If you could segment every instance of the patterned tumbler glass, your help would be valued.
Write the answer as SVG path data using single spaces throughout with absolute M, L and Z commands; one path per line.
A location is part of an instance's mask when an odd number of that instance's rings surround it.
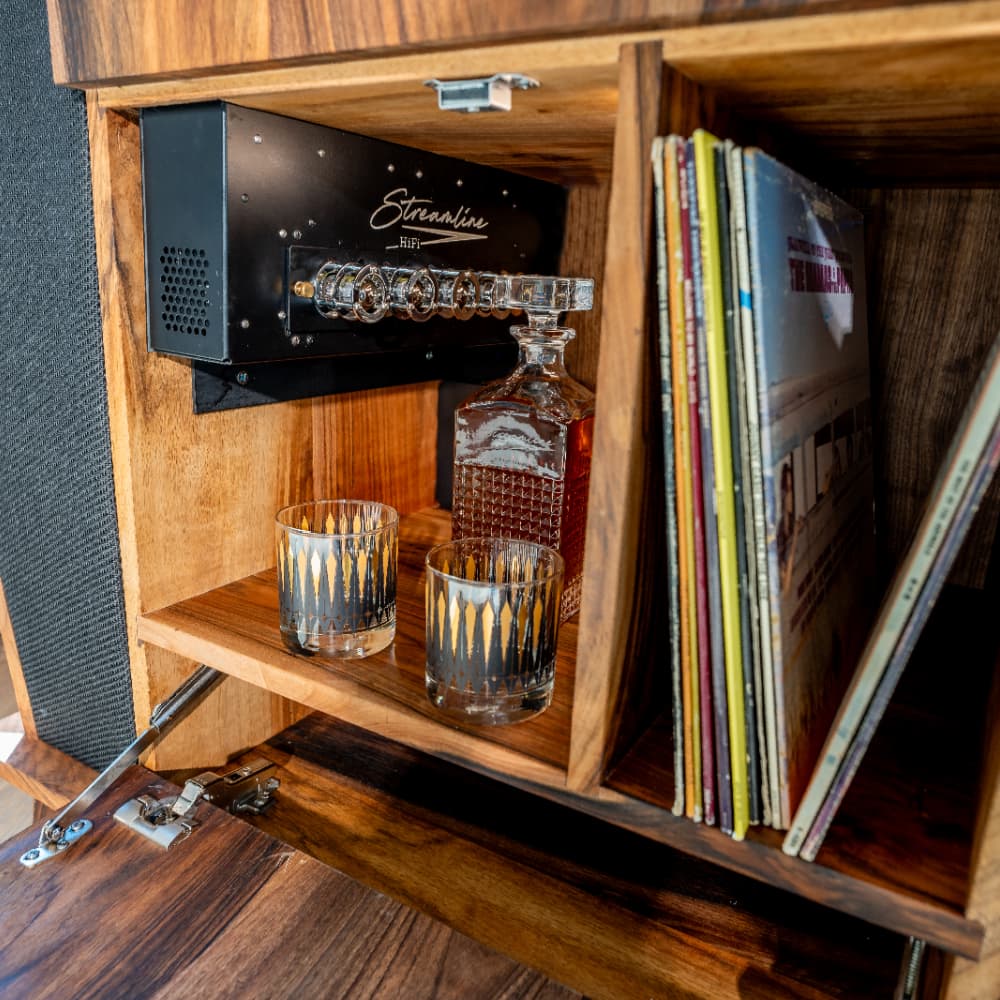
M 396 624 L 396 589 L 398 546 L 398 514 L 394 509 L 378 502 L 355 500 L 317 500 L 284 508 L 276 516 L 277 566 L 281 635 L 290 650 L 308 655 L 319 653 L 341 658 L 366 657 L 387 647 L 394 639 Z
M 476 538 L 451 541 L 433 548 L 426 557 L 426 684 L 430 701 L 448 714 L 487 726 L 523 721 L 541 712 L 550 704 L 554 685 L 556 649 L 564 569 L 563 558 L 553 549 L 540 544 L 506 539 Z

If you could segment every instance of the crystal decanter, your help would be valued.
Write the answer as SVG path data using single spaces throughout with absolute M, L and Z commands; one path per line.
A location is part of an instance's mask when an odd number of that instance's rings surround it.
M 594 393 L 568 375 L 564 361 L 564 348 L 575 332 L 558 324 L 560 312 L 593 308 L 593 281 L 589 279 L 500 275 L 493 290 L 493 309 L 522 310 L 528 323 L 510 329 L 520 348 L 516 368 L 505 378 L 487 385 L 456 410 L 453 494 L 453 538 L 504 537 L 542 543 L 558 550 L 565 561 L 565 584 L 561 614 L 564 620 L 579 610 L 593 433 Z

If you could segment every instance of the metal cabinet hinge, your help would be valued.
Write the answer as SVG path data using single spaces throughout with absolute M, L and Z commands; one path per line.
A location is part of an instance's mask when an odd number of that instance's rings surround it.
M 140 796 L 123 804 L 114 814 L 114 819 L 163 848 L 170 848 L 190 835 L 199 822 L 194 815 L 198 803 L 203 800 L 234 813 L 261 814 L 273 801 L 273 794 L 280 784 L 274 776 L 275 764 L 264 759 L 258 759 L 223 776 L 208 771 L 188 780 L 180 794 L 159 799 L 149 795 Z
M 425 81 L 425 86 L 433 87 L 437 91 L 439 109 L 468 113 L 484 111 L 511 111 L 513 88 L 524 89 L 538 88 L 540 84 L 538 80 L 521 74 L 511 73 L 497 73 L 490 77 L 446 81 L 435 79 Z

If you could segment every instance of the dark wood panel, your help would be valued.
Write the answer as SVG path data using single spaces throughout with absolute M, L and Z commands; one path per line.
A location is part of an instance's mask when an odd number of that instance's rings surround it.
M 876 190 L 863 197 L 868 216 L 870 265 L 872 274 L 873 360 L 876 384 L 875 410 L 880 537 L 887 569 L 897 564 L 909 543 L 939 467 L 981 369 L 985 354 L 1000 329 L 1000 283 L 996 279 L 996 234 L 1000 225 L 1000 190 L 892 189 Z M 1000 483 L 997 479 L 988 491 L 951 577 L 954 583 L 983 586 L 1000 519 Z
M 996 658 L 996 640 L 987 636 L 966 644 L 961 688 L 941 690 L 940 663 L 951 654 L 954 634 L 976 635 L 973 624 L 985 614 L 984 595 L 957 589 L 945 595 L 842 806 L 814 865 L 780 854 L 783 833 L 760 827 L 750 828 L 746 850 L 737 855 L 744 865 L 756 865 L 761 873 L 772 864 L 771 877 L 851 912 L 867 912 L 872 919 L 964 953 L 971 946 L 976 955 L 983 943 L 983 926 L 976 917 L 964 918 L 969 899 L 972 843 L 984 732 L 990 724 L 984 709 Z M 672 743 L 669 717 L 666 712 L 608 778 L 608 786 L 668 809 L 673 801 Z M 704 857 L 728 850 L 730 841 L 717 830 L 676 819 L 671 833 Z
M 578 185 L 570 189 L 563 248 L 560 260 L 560 273 L 569 276 L 591 277 L 595 279 L 594 302 L 591 311 L 563 316 L 563 321 L 576 329 L 577 337 L 567 345 L 566 358 L 567 368 L 575 378 L 592 389 L 596 384 L 600 350 L 603 283 L 600 279 L 604 271 L 608 217 L 609 185 L 605 183 L 596 185 Z
M 577 619 L 561 624 L 553 704 L 539 717 L 521 725 L 494 727 L 459 725 L 443 719 L 427 698 L 424 679 L 425 657 L 424 556 L 434 544 L 451 536 L 448 512 L 431 510 L 401 519 L 397 597 L 397 633 L 393 644 L 383 652 L 361 660 L 338 660 L 322 656 L 304 657 L 289 653 L 280 636 L 275 570 L 250 576 L 144 617 L 139 632 L 148 640 L 201 658 L 206 663 L 319 709 L 335 712 L 331 682 L 350 681 L 354 704 L 338 706 L 355 722 L 368 721 L 377 728 L 387 701 L 408 710 L 409 722 L 398 723 L 397 736 L 406 740 L 408 726 L 460 728 L 483 740 L 483 755 L 489 758 L 489 744 L 505 746 L 560 768 L 566 767 L 574 683 Z M 180 641 L 195 642 L 194 648 L 181 648 Z M 261 675 L 261 662 L 270 668 L 267 676 Z
M 258 750 L 279 764 L 280 801 L 271 814 L 253 822 L 291 844 L 313 853 L 354 877 L 536 967 L 588 995 L 609 998 L 663 997 L 678 998 L 878 997 L 890 995 L 902 942 L 895 936 L 543 800 L 316 714 L 276 737 Z
M 7 844 L 0 853 L 0 888 L 4 917 L 0 924 L 0 988 L 5 998 L 91 997 L 252 996 L 279 998 L 320 996 L 448 998 L 569 998 L 573 992 L 363 885 L 204 803 L 198 808 L 200 827 L 168 852 L 145 841 L 111 818 L 119 804 L 154 787 L 158 796 L 179 790 L 141 768 L 134 768 L 88 812 L 95 828 L 67 852 L 29 871 L 18 863 L 19 855 L 37 843 L 37 829 Z
M 295 64 L 365 52 L 412 51 L 444 45 L 480 44 L 531 38 L 628 31 L 752 16 L 896 6 L 899 0 L 772 0 L 760 6 L 751 0 L 626 0 L 613 4 L 574 0 L 542 3 L 518 0 L 484 8 L 473 0 L 397 0 L 374 7 L 362 0 L 346 0 L 333 8 L 321 0 L 246 0 L 237 4 L 223 0 L 48 0 L 55 82 L 87 85 L 140 78 L 196 75 L 238 66 L 262 68 L 279 64 Z

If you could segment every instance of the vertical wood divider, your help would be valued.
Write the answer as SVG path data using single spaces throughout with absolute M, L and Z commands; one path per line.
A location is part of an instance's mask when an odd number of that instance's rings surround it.
M 602 293 L 601 347 L 596 390 L 595 432 L 577 668 L 567 783 L 572 790 L 590 790 L 600 781 L 608 747 L 618 688 L 629 652 L 628 641 L 636 603 L 635 580 L 639 519 L 647 463 L 647 443 L 642 433 L 646 346 L 648 331 L 648 289 L 651 261 L 652 177 L 649 162 L 650 143 L 663 127 L 661 98 L 664 69 L 661 43 L 622 46 L 620 59 L 619 92 Z
M 661 438 L 654 421 L 660 421 L 659 403 L 648 366 L 654 337 L 653 195 L 650 156 L 652 138 L 670 131 L 687 134 L 700 125 L 719 124 L 713 94 L 664 63 L 660 42 L 623 45 L 620 59 L 619 92 L 605 258 L 594 451 L 568 777 L 568 788 L 592 793 L 601 782 L 620 728 L 635 736 L 637 711 L 648 711 L 651 706 L 627 704 L 646 700 L 655 688 L 650 671 L 671 669 L 663 659 L 661 635 L 667 600 L 652 573 L 666 556 L 662 543 L 662 512 L 651 508 L 662 503 L 662 484 L 650 478 L 662 475 Z

